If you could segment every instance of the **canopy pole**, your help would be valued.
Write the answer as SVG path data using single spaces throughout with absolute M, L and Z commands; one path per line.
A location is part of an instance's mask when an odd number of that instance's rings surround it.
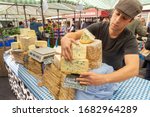
M 25 7 L 25 5 L 23 5 L 24 12 L 25 18 L 25 22 L 27 27 L 28 27 L 27 20 L 26 12 Z
M 19 16 L 19 11 L 17 3 L 16 4 L 17 13 Z
M 60 32 L 59 19 L 59 9 L 57 9 L 58 22 L 58 40 L 60 37 Z
M 43 0 L 41 0 L 41 12 L 43 25 L 43 30 L 46 30 L 44 29 L 45 21 L 43 10 Z
M 81 29 L 81 12 L 80 10 L 80 14 L 79 23 L 79 29 Z
M 74 10 L 74 19 L 73 23 L 74 21 L 74 27 L 76 32 L 76 30 L 75 20 L 76 18 L 76 12 Z

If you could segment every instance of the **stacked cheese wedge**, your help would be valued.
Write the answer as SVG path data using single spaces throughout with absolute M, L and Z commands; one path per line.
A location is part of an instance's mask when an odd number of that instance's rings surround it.
M 72 55 L 73 59 L 70 63 L 70 61 L 66 61 L 63 57 L 61 60 L 61 71 L 67 73 L 65 74 L 69 74 L 73 73 L 76 74 L 80 74 L 89 70 L 90 69 L 94 69 L 100 67 L 100 66 L 102 62 L 102 44 L 101 40 L 95 39 L 95 37 L 86 29 L 85 29 L 83 34 L 78 42 L 77 43 L 79 44 L 72 44 Z

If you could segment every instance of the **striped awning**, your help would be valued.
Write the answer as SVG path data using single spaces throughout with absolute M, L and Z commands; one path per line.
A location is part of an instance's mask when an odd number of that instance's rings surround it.
M 47 0 L 50 6 L 51 3 L 67 4 L 71 4 L 76 6 L 77 4 L 81 4 L 85 7 L 83 8 L 89 8 L 94 7 L 92 8 L 107 9 L 113 9 L 113 8 L 115 4 L 118 0 Z M 41 0 L 0 0 L 0 4 L 1 2 L 6 3 L 12 3 L 23 4 L 30 5 L 28 4 L 35 5 L 40 5 Z M 138 0 L 144 5 L 150 4 L 150 0 Z
M 12 3 L 23 4 L 27 4 L 25 5 L 32 4 L 40 4 L 40 0 L 0 0 L 0 2 L 8 3 Z

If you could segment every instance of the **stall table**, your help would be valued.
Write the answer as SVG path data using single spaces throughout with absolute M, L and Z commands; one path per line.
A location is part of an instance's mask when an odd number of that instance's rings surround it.
M 36 84 L 39 82 L 38 79 L 35 78 L 35 76 L 31 75 L 28 71 L 24 66 L 20 64 L 15 62 L 12 57 L 8 52 L 5 52 L 4 57 L 5 64 L 8 71 L 9 81 L 11 88 L 17 97 L 17 99 L 27 99 L 35 100 L 33 99 L 42 100 L 51 100 L 55 99 L 49 91 L 45 86 L 40 87 Z M 133 77 L 135 78 L 132 78 L 123 82 L 119 83 L 119 87 L 114 93 L 112 97 L 112 100 L 149 100 L 150 98 L 150 82 L 141 78 L 137 77 Z

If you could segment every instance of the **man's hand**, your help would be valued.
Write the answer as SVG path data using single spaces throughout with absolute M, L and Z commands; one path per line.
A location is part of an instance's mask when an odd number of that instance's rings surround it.
M 71 47 L 72 43 L 73 43 L 77 44 L 75 40 L 71 38 L 63 37 L 61 40 L 61 56 L 63 56 L 66 60 L 71 61 L 72 60 L 72 56 Z
M 75 79 L 82 85 L 99 85 L 106 84 L 107 83 L 107 79 L 105 78 L 105 74 L 98 74 L 91 72 L 84 72 L 86 73 L 82 73 L 79 78 Z

